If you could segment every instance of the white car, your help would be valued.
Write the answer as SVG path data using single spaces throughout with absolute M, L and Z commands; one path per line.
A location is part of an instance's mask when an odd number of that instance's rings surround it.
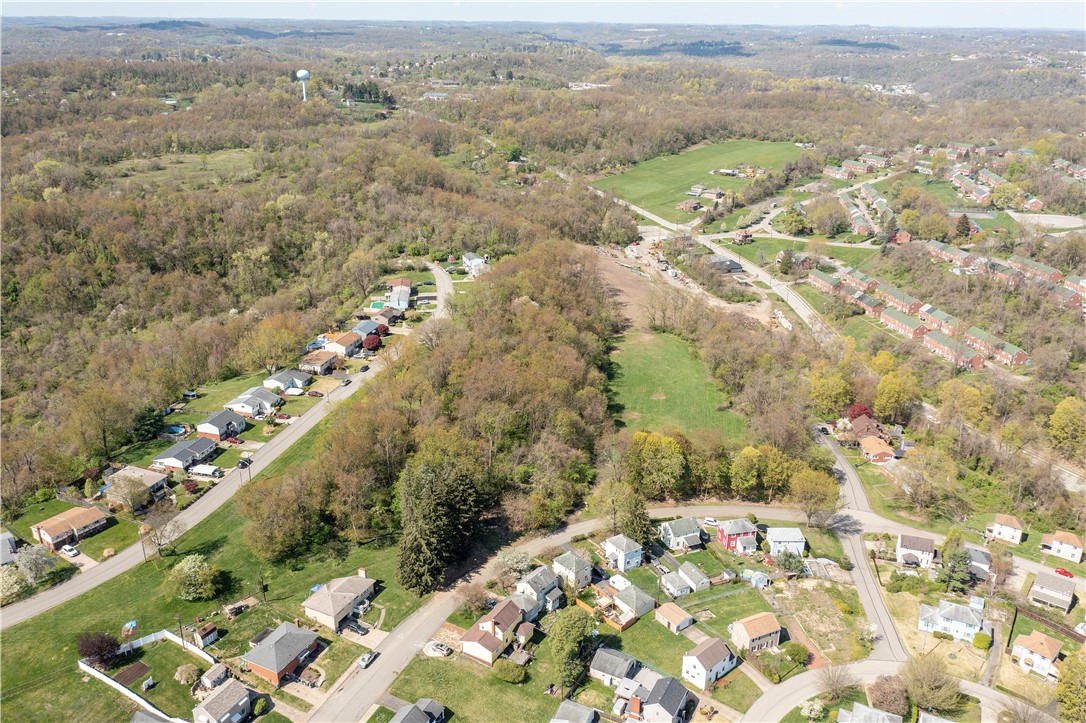
M 64 545 L 61 549 L 62 553 L 67 556 L 72 557 L 78 556 L 80 553 L 77 549 L 70 545 Z
M 713 517 L 705 517 L 703 523 L 704 526 L 718 527 L 719 525 L 718 520 Z

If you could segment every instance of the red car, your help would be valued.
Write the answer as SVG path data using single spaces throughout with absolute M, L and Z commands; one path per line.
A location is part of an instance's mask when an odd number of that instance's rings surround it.
M 1061 568 L 1055 568 L 1054 572 L 1059 575 L 1069 578 L 1073 578 L 1075 576 L 1065 568 L 1059 567 Z
M 325 395 L 324 394 L 318 391 L 310 391 L 306 394 L 311 397 L 322 397 Z
M 284 413 L 280 413 L 276 415 L 276 418 L 280 420 L 286 420 L 291 419 L 291 415 Z
M 236 437 L 229 437 L 224 440 L 228 443 L 233 444 L 242 444 L 242 440 L 240 438 Z

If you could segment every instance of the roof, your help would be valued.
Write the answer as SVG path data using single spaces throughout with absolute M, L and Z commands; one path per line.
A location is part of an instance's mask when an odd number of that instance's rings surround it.
M 464 254 L 462 258 L 463 262 L 483 261 L 483 257 L 478 254 L 473 252 L 469 252 Z
M 553 564 L 568 570 L 572 570 L 576 573 L 586 568 L 590 569 L 593 565 L 575 552 L 569 551 L 555 558 Z
M 892 307 L 884 309 L 883 315 L 890 318 L 912 330 L 918 329 L 923 323 Z
M 626 678 L 635 670 L 640 667 L 639 661 L 629 654 L 606 647 L 600 647 L 595 653 L 590 664 L 590 669 L 615 678 Z
M 771 542 L 806 542 L 805 538 L 802 532 L 799 528 L 783 527 L 774 527 L 766 529 L 766 539 Z
M 489 651 L 493 653 L 504 647 L 504 643 L 500 638 L 476 625 L 467 631 L 460 639 L 461 643 L 473 643 L 480 644 Z
M 1033 583 L 1033 587 L 1040 587 L 1045 589 L 1068 597 L 1074 594 L 1076 585 L 1073 579 L 1071 579 L 1047 573 L 1039 573 Z
M 346 610 L 352 607 L 359 596 L 365 595 L 374 589 L 376 581 L 370 578 L 357 576 L 335 578 L 308 597 L 303 603 L 303 607 L 320 613 L 337 617 Z
M 897 547 L 934 554 L 935 548 L 935 543 L 934 539 L 905 534 L 900 534 Z
M 361 342 L 362 338 L 359 334 L 352 331 L 348 331 L 329 338 L 326 344 L 338 344 L 345 347 Z
M 546 591 L 554 587 L 557 583 L 557 577 L 552 569 L 546 566 L 540 566 L 520 580 L 518 584 L 523 584 L 527 586 L 539 597 Z
M 1025 524 L 1020 518 L 1002 513 L 997 513 L 995 516 L 994 523 L 1019 530 L 1024 530 Z
M 860 443 L 861 449 L 867 454 L 871 455 L 886 454 L 886 453 L 893 454 L 893 450 L 885 441 L 878 437 L 872 436 L 861 438 Z
M 228 407 L 239 404 L 244 404 L 250 406 L 256 401 L 275 406 L 281 401 L 279 396 L 267 390 L 261 386 L 250 388 L 223 406 Z
M 839 280 L 834 278 L 833 276 L 817 269 L 812 269 L 809 273 L 809 275 L 818 279 L 819 279 L 830 286 L 836 286 L 842 284 Z
M 231 424 L 244 428 L 245 424 L 244 418 L 232 411 L 228 410 L 223 410 L 209 416 L 200 422 L 199 425 L 209 424 L 221 430 Z
M 285 369 L 279 371 L 265 380 L 266 381 L 274 380 L 283 383 L 295 380 L 308 380 L 312 378 L 308 373 L 295 369 Z
M 515 631 L 515 635 L 519 637 L 531 638 L 535 630 L 535 623 L 525 621 L 518 625 Z
M 131 465 L 127 465 L 109 475 L 109 481 L 112 483 L 120 479 L 132 479 L 137 481 L 149 488 L 164 482 L 167 480 L 167 476 L 161 472 Z
M 1058 531 L 1054 533 L 1043 535 L 1042 542 L 1050 545 L 1054 541 L 1080 548 L 1085 547 L 1082 538 L 1069 532 L 1063 531 Z
M 220 720 L 228 713 L 244 698 L 248 698 L 251 691 L 236 679 L 231 679 L 218 687 L 200 703 L 198 707 L 204 710 L 215 720 Z
M 1034 630 L 1029 636 L 1021 634 L 1014 639 L 1013 647 L 1021 646 L 1030 651 L 1040 655 L 1050 660 L 1056 660 L 1062 646 L 1061 642 L 1043 633 L 1038 630 Z
M 201 677 L 207 678 L 211 680 L 217 679 L 229 672 L 225 665 L 221 663 L 215 663 L 212 667 L 207 670 Z
M 853 706 L 851 711 L 843 708 L 838 711 L 838 719 L 839 723 L 902 723 L 903 719 L 901 716 L 880 710 L 857 702 Z
M 645 706 L 658 705 L 666 711 L 674 716 L 685 707 L 689 694 L 685 687 L 676 679 L 672 677 L 665 677 L 656 681 L 644 702 Z
M 351 330 L 353 331 L 361 336 L 365 336 L 371 333 L 376 333 L 378 328 L 381 325 L 377 322 L 372 320 L 368 320 L 360 322 Z
M 616 549 L 621 552 L 626 553 L 643 550 L 641 546 L 630 538 L 620 534 L 607 539 L 605 544 Z
M 282 622 L 278 627 L 253 648 L 243 655 L 243 661 L 277 673 L 285 668 L 318 639 L 318 635 L 312 631 L 300 628 L 289 622 Z
M 635 611 L 639 610 L 647 606 L 650 610 L 655 607 L 655 599 L 647 593 L 635 585 L 631 585 L 615 593 L 614 599 L 622 602 Z
M 13 560 L 14 551 L 16 546 L 16 541 L 14 536 L 9 532 L 0 533 L 0 564 L 5 565 L 10 564 Z
M 327 362 L 336 359 L 337 355 L 333 352 L 326 351 L 320 350 L 322 351 L 314 351 L 303 357 L 301 361 L 305 364 L 322 365 Z
M 699 568 L 691 562 L 683 562 L 679 568 L 679 573 L 693 585 L 708 584 L 709 580 L 708 576 Z
M 664 522 L 661 526 L 661 530 L 667 526 L 673 536 L 684 537 L 696 534 L 700 536 L 701 532 L 700 526 L 694 518 L 690 517 L 686 517 L 675 520 Z
M 941 620 L 947 620 L 978 628 L 984 627 L 984 617 L 982 613 L 967 606 L 943 600 L 939 602 L 938 607 L 921 604 L 919 618 L 933 623 Z
M 504 630 L 510 628 L 520 620 L 521 616 L 521 612 L 518 606 L 511 600 L 507 598 L 499 603 L 489 612 L 479 620 L 479 624 L 487 622 L 493 622 L 500 629 Z
M 661 584 L 673 590 L 679 590 L 684 588 L 689 589 L 690 583 L 688 582 L 676 572 L 668 572 L 661 577 Z
M 919 300 L 894 286 L 881 284 L 878 288 L 879 292 L 908 305 L 915 303 L 918 303 Z
M 690 614 L 673 602 L 666 602 L 656 609 L 655 614 L 673 625 L 678 625 L 692 618 Z
M 718 526 L 718 530 L 722 532 L 726 535 L 740 535 L 756 533 L 757 529 L 750 521 L 744 518 L 734 519 L 723 522 Z
M 735 625 L 741 625 L 747 634 L 748 638 L 753 639 L 781 630 L 781 627 L 775 616 L 771 613 L 766 612 L 749 616 L 735 622 Z
M 216 446 L 214 441 L 204 438 L 197 438 L 197 439 L 179 442 L 170 447 L 165 451 L 154 458 L 154 461 L 170 459 L 176 459 L 184 463 L 190 463 L 207 454 L 210 450 Z
M 400 287 L 405 286 L 410 288 L 412 286 L 412 282 L 408 278 L 404 277 L 400 277 L 395 279 L 392 279 L 386 282 L 386 286 L 391 287 Z
M 597 716 L 596 711 L 569 699 L 564 699 L 549 723 L 595 723 Z
M 79 529 L 87 526 L 97 521 L 106 519 L 104 512 L 96 506 L 87 508 L 77 507 L 65 511 L 32 526 L 33 529 L 41 529 L 50 539 L 54 539 L 72 529 Z
M 695 657 L 704 669 L 709 669 L 723 660 L 733 656 L 733 652 L 729 646 L 718 638 L 710 637 L 699 644 L 692 650 L 684 655 L 684 657 Z

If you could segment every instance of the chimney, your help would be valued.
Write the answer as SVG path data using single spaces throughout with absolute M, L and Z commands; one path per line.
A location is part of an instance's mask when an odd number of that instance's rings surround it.
M 360 567 L 358 570 L 358 576 L 362 578 L 366 578 L 367 576 L 367 571 L 365 567 Z
M 294 624 L 296 627 L 300 627 L 300 619 L 298 618 L 294 618 Z

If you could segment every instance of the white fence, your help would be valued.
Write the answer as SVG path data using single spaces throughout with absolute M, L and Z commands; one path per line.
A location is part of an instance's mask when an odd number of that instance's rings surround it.
M 159 631 L 129 642 L 118 648 L 118 654 L 124 654 L 164 638 L 186 649 L 193 654 L 209 663 L 213 664 L 216 662 L 214 658 L 199 648 L 193 643 L 184 641 L 176 635 L 164 629 Z
M 102 673 L 86 663 L 84 658 L 78 661 L 78 666 L 80 670 L 104 683 L 126 697 L 132 700 L 141 707 L 150 712 L 175 723 L 187 723 L 186 721 L 168 716 L 139 695 L 130 690 L 103 673 Z

